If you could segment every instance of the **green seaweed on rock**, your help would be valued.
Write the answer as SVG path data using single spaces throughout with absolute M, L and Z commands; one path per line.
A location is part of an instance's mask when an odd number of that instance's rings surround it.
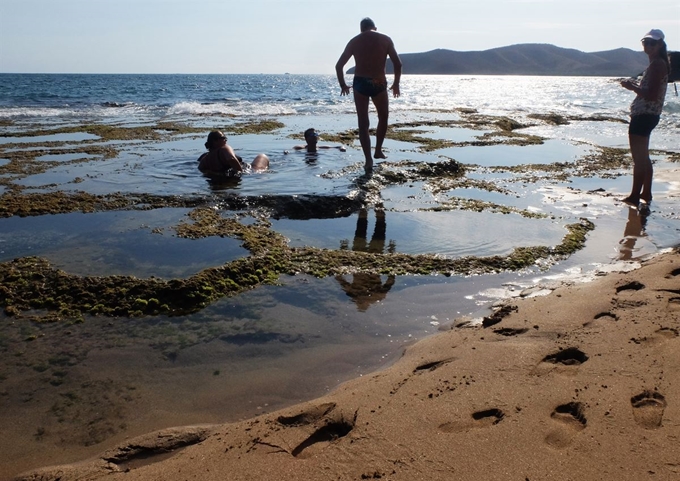
M 0 305 L 4 305 L 5 315 L 45 321 L 83 322 L 83 314 L 137 317 L 162 314 L 173 316 L 197 312 L 223 297 L 233 295 L 261 285 L 275 283 L 280 275 L 307 274 L 320 277 L 359 272 L 399 275 L 461 274 L 466 275 L 524 269 L 532 266 L 541 260 L 561 259 L 583 247 L 587 233 L 595 227 L 590 221 L 583 220 L 579 223 L 566 226 L 568 231 L 561 244 L 554 247 L 519 247 L 507 256 L 473 257 L 449 259 L 434 255 L 382 254 L 352 251 L 311 248 L 288 248 L 281 243 L 273 249 L 262 249 L 262 225 L 245 226 L 231 231 L 243 239 L 251 239 L 249 245 L 254 252 L 251 256 L 233 261 L 223 266 L 205 269 L 196 275 L 186 279 L 161 280 L 156 278 L 140 279 L 130 276 L 76 276 L 55 268 L 45 259 L 37 257 L 24 257 L 0 264 Z M 27 311 L 34 311 L 32 315 L 23 316 Z

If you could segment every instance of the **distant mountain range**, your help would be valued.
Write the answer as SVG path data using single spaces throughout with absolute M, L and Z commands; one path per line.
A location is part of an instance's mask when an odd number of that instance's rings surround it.
M 600 76 L 623 77 L 635 76 L 641 73 L 649 63 L 647 55 L 643 52 L 622 48 L 607 51 L 588 53 L 573 49 L 567 49 L 548 44 L 520 44 L 481 51 L 472 51 L 466 52 L 438 49 L 422 53 L 412 53 L 400 54 L 404 74 L 471 75 L 530 75 L 563 76 Z M 387 72 L 393 73 L 391 62 L 388 59 Z M 353 73 L 353 67 L 347 73 Z

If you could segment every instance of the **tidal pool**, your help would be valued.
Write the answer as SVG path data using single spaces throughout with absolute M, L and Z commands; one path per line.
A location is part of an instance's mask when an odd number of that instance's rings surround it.
M 273 221 L 273 228 L 290 239 L 290 246 L 312 246 L 330 249 L 342 248 L 369 252 L 419 254 L 435 253 L 446 257 L 507 255 L 518 245 L 558 245 L 566 232 L 563 226 L 549 219 L 526 219 L 517 214 L 482 213 L 457 210 L 448 212 L 408 212 L 362 211 L 348 218 L 336 219 L 317 219 L 301 221 L 285 219 Z
M 189 209 L 160 209 L 151 211 L 122 211 L 91 213 L 75 213 L 19 218 L 0 218 L 0 262 L 24 256 L 38 256 L 46 258 L 57 267 L 71 274 L 90 276 L 132 275 L 138 277 L 182 278 L 191 276 L 204 269 L 248 255 L 248 251 L 241 246 L 241 241 L 233 238 L 211 237 L 200 239 L 181 239 L 168 227 L 189 220 L 185 217 Z
M 498 166 L 507 167 L 528 164 L 548 164 L 556 162 L 568 163 L 573 162 L 578 158 L 582 157 L 592 150 L 591 146 L 575 144 L 561 140 L 549 139 L 542 144 L 525 146 L 507 145 L 470 146 L 454 147 L 436 150 L 438 154 L 448 156 L 462 163 L 490 167 Z

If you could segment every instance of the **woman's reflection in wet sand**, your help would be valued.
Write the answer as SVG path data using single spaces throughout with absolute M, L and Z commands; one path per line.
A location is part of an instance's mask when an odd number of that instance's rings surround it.
M 359 311 L 364 312 L 374 303 L 381 301 L 386 298 L 388 292 L 395 283 L 395 276 L 390 274 L 384 284 L 380 275 L 372 273 L 355 273 L 352 277 L 352 282 L 347 281 L 344 277 L 339 275 L 335 277 L 342 288 L 357 306 Z M 381 254 L 385 252 L 386 228 L 385 213 L 383 209 L 375 210 L 376 218 L 376 223 L 370 243 L 367 239 L 368 223 L 368 209 L 362 208 L 359 213 L 355 234 L 351 250 Z M 388 252 L 394 252 L 396 247 L 395 242 L 389 241 Z M 347 243 L 342 243 L 340 248 L 348 248 Z
M 629 208 L 628 220 L 624 232 L 624 236 L 619 243 L 620 245 L 619 250 L 618 259 L 623 260 L 630 260 L 635 258 L 634 253 L 640 249 L 635 247 L 637 240 L 647 236 L 644 230 L 648 216 L 646 212 L 642 212 L 637 209 Z

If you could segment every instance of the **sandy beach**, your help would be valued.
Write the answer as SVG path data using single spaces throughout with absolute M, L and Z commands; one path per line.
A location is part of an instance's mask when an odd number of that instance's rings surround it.
M 639 270 L 604 275 L 591 282 L 566 284 L 546 296 L 509 299 L 478 327 L 456 325 L 407 348 L 401 358 L 387 369 L 347 382 L 324 397 L 237 423 L 180 427 L 137 437 L 82 463 L 46 468 L 17 476 L 17 480 L 267 480 L 349 480 L 372 479 L 397 480 L 635 480 L 671 480 L 680 477 L 680 387 L 676 382 L 680 371 L 680 249 L 642 261 Z

